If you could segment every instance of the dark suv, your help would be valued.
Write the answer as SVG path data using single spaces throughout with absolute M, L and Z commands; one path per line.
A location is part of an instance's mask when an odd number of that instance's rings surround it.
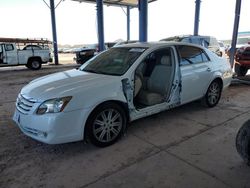
M 235 64 L 235 71 L 238 76 L 245 76 L 248 70 L 249 68 L 250 70 L 250 45 L 246 45 L 248 46 L 244 46 L 240 48 L 236 51 L 235 60 L 236 61 Z
M 218 56 L 222 56 L 222 53 L 220 51 L 220 47 L 218 42 L 216 38 L 214 37 L 209 36 L 205 36 L 183 35 L 179 35 L 181 36 L 177 36 L 166 38 L 159 41 L 169 41 L 182 42 L 191 43 L 203 46 L 207 48 L 217 54 Z
M 87 61 L 93 57 L 97 54 L 99 53 L 99 49 L 98 44 L 90 44 L 92 45 L 87 45 L 87 46 L 83 48 L 79 51 L 76 52 L 76 57 L 73 59 L 75 60 L 77 64 L 83 64 Z M 116 44 L 113 42 L 108 42 L 104 44 L 106 49 L 110 48 Z

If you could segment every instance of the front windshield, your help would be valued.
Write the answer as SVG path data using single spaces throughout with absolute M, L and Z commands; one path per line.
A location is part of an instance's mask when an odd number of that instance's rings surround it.
M 219 46 L 222 47 L 224 47 L 224 44 L 220 42 L 219 41 Z
M 92 59 L 88 61 L 88 63 L 80 68 L 80 70 L 99 74 L 116 75 L 121 75 L 125 73 L 129 68 L 145 50 L 145 48 L 139 48 L 124 47 L 120 48 L 112 48 L 104 52 Z

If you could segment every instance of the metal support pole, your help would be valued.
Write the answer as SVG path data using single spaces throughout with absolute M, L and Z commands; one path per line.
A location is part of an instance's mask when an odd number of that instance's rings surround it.
M 146 0 L 140 0 L 138 1 L 139 15 L 139 41 L 142 42 L 147 42 L 147 38 L 148 30 L 147 32 L 148 26 L 148 1 Z
M 240 18 L 241 4 L 241 0 L 236 0 L 235 14 L 234 23 L 234 27 L 233 31 L 232 40 L 230 52 L 230 61 L 231 67 L 233 67 L 234 61 L 234 55 L 236 50 L 236 46 L 238 33 L 239 22 Z
M 130 6 L 127 6 L 127 41 L 131 40 L 130 39 Z
M 201 0 L 196 0 L 195 2 L 196 4 L 195 9 L 195 13 L 194 28 L 194 35 L 197 36 L 198 35 L 199 27 L 199 23 L 200 19 L 199 21 L 200 13 L 200 8 Z
M 99 51 L 101 51 L 105 50 L 104 39 L 104 31 L 103 10 L 103 0 L 96 0 L 97 10 L 97 17 L 98 33 L 98 39 L 99 47 Z
M 50 0 L 50 4 L 51 16 L 52 29 L 53 37 L 53 41 L 54 55 L 55 65 L 58 65 L 58 51 L 57 40 L 56 25 L 55 13 L 55 9 L 54 0 Z

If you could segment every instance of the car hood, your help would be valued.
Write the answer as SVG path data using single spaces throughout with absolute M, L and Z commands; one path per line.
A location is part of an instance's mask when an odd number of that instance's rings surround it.
M 115 82 L 120 79 L 116 76 L 105 75 L 101 74 L 90 73 L 78 70 L 74 69 L 76 70 L 71 70 L 57 73 L 38 78 L 32 81 L 21 90 L 21 94 L 31 99 L 35 99 L 36 100 L 41 101 L 53 98 L 68 96 L 72 96 L 75 93 L 80 91 L 83 92 L 95 87 L 100 87 L 112 82 Z

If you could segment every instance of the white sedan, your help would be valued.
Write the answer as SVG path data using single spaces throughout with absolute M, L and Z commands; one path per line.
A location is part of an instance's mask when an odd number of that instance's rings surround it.
M 96 56 L 83 65 L 78 69 L 61 72 L 39 78 L 32 81 L 21 90 L 16 102 L 16 108 L 13 119 L 24 134 L 44 143 L 55 144 L 70 142 L 86 139 L 90 140 L 94 144 L 101 147 L 111 145 L 119 139 L 124 131 L 128 122 L 160 112 L 201 98 L 208 107 L 213 107 L 219 102 L 222 90 L 230 84 L 232 76 L 230 65 L 226 60 L 218 56 L 209 50 L 199 46 L 183 43 L 175 43 L 159 42 L 157 43 L 138 43 L 114 47 Z

